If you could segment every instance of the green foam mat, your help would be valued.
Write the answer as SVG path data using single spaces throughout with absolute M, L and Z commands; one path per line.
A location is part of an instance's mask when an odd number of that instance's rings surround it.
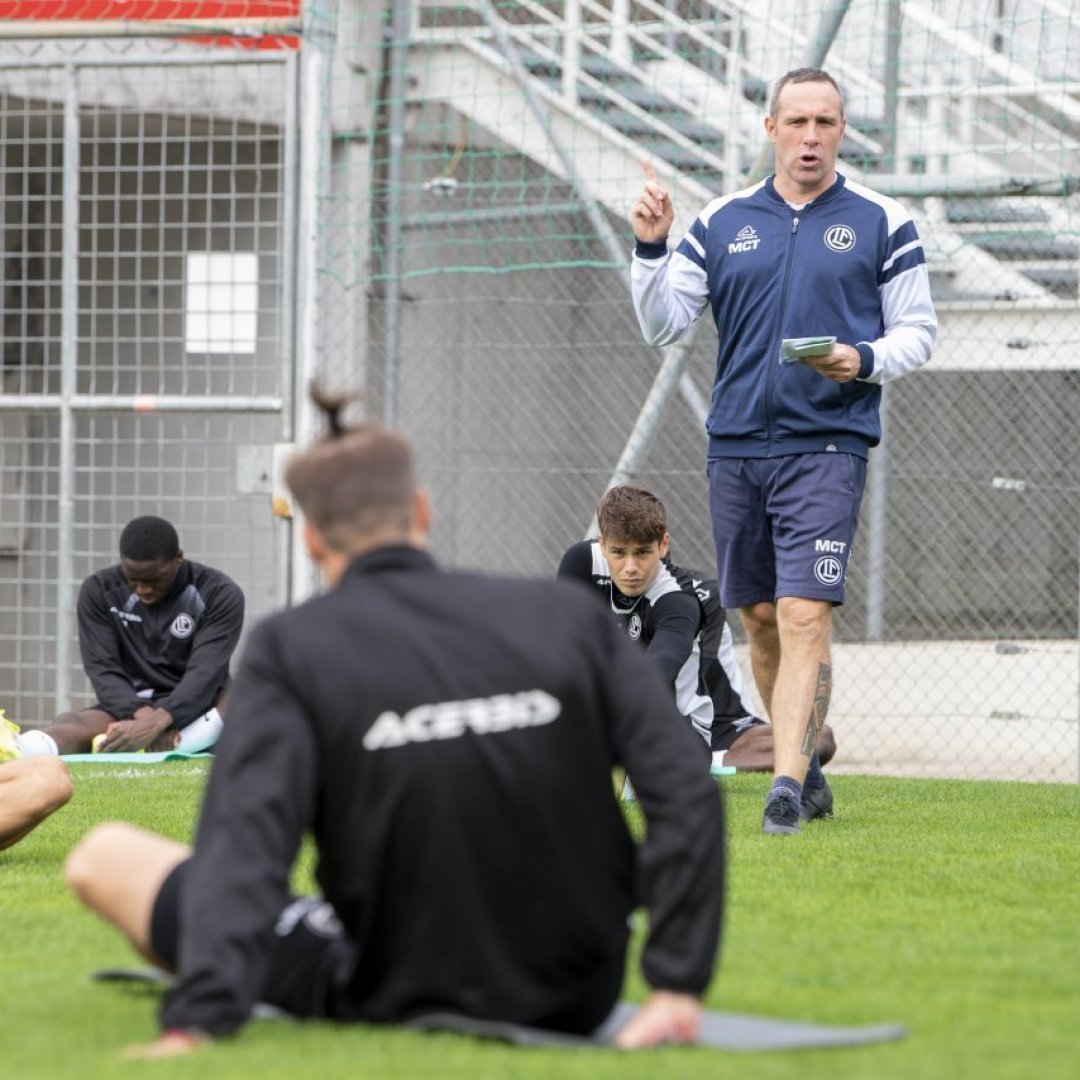
M 207 759 L 214 756 L 208 753 L 189 753 L 177 751 L 150 752 L 141 751 L 137 752 L 87 753 L 61 755 L 62 760 L 69 763 L 91 762 L 104 765 L 119 764 L 150 765 L 168 761 Z

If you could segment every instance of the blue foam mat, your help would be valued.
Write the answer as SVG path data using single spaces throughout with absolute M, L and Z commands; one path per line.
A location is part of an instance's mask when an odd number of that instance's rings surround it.
M 864 1045 L 906 1038 L 907 1030 L 901 1025 L 890 1023 L 854 1027 L 816 1024 L 808 1022 L 711 1011 L 704 1011 L 702 1017 L 698 1046 L 734 1051 L 772 1051 Z M 478 1020 L 450 1013 L 435 1013 L 415 1018 L 405 1025 L 429 1031 L 451 1031 L 525 1046 L 612 1047 L 618 1033 L 642 1007 L 636 1003 L 620 1002 L 604 1024 L 589 1037 L 571 1035 L 509 1023 Z

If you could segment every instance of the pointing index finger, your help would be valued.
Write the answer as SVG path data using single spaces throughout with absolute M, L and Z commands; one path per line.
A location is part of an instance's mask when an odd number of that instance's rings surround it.
M 665 188 L 660 184 L 651 161 L 647 160 L 641 162 L 645 178 L 645 190 L 653 196 L 659 199 L 662 205 L 667 201 L 668 194 Z

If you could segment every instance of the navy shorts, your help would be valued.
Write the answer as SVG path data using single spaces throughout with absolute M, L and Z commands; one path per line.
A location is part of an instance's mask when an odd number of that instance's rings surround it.
M 711 518 L 717 554 L 720 601 L 725 608 L 742 607 L 786 596 L 842 602 L 866 475 L 866 461 L 852 454 L 823 452 L 770 458 L 721 458 L 708 461 Z

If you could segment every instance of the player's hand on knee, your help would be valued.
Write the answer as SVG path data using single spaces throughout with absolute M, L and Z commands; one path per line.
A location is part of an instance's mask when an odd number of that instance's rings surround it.
M 140 709 L 132 720 L 118 721 L 110 724 L 105 738 L 98 749 L 102 753 L 119 752 L 134 752 L 146 749 L 157 739 L 168 731 L 172 723 L 171 714 L 162 707 L 148 711 Z
M 629 1021 L 616 1037 L 616 1045 L 622 1049 L 635 1049 L 667 1044 L 684 1044 L 696 1042 L 699 1038 L 702 1009 L 700 1001 L 693 995 L 664 991 L 654 991 L 640 1011 Z

